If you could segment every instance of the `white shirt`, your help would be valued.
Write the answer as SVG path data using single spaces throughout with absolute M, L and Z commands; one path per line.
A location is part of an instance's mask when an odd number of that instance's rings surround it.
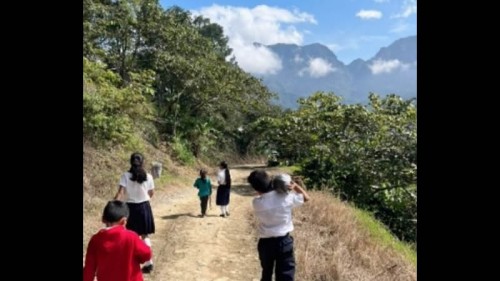
M 277 237 L 286 235 L 289 232 L 293 231 L 294 228 L 292 220 L 292 208 L 302 205 L 304 202 L 304 195 L 293 192 L 289 192 L 288 194 L 280 194 L 275 191 L 271 191 L 253 199 L 253 207 L 257 218 L 259 222 L 259 234 L 260 238 Z
M 225 169 L 220 169 L 217 174 L 217 180 L 219 185 L 225 185 L 226 183 L 225 173 Z
M 137 182 L 130 180 L 132 174 L 126 171 L 121 177 L 119 185 L 125 188 L 125 192 L 127 195 L 127 202 L 134 203 L 139 203 L 151 200 L 149 195 L 148 191 L 155 188 L 153 178 L 148 172 L 147 175 L 147 180 L 141 184 Z

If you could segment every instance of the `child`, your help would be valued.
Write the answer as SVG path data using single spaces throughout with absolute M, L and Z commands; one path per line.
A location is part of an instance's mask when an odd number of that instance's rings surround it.
M 107 226 L 94 235 L 93 235 L 89 242 L 86 254 L 85 265 L 83 271 L 83 281 L 93 281 L 96 276 L 98 281 L 143 281 L 143 278 L 140 265 L 150 259 L 152 255 L 151 249 L 140 238 L 135 232 L 126 229 L 125 226 L 129 212 L 126 203 L 116 200 L 108 202 L 103 211 L 102 221 Z
M 210 195 L 211 197 L 212 189 L 211 182 L 209 178 L 207 178 L 207 171 L 203 169 L 201 170 L 200 171 L 200 177 L 196 179 L 196 180 L 193 186 L 199 190 L 198 195 L 200 197 L 201 205 L 200 203 L 201 209 L 201 213 L 200 217 L 204 217 L 206 214 L 207 204 L 209 197 Z
M 248 181 L 253 188 L 257 191 L 260 196 L 253 199 L 253 206 L 255 214 L 259 222 L 258 230 L 259 234 L 258 250 L 262 271 L 261 281 L 271 281 L 274 270 L 276 280 L 285 281 L 293 281 L 295 272 L 295 263 L 293 245 L 293 238 L 288 234 L 294 229 L 292 221 L 292 208 L 299 206 L 310 199 L 310 198 L 304 189 L 292 181 L 289 175 L 279 175 L 273 179 L 263 170 L 255 170 L 248 176 Z M 289 192 L 277 186 L 281 185 L 296 192 Z M 275 189 L 280 188 L 280 192 Z
M 150 204 L 150 200 L 153 196 L 155 187 L 153 178 L 151 174 L 147 173 L 144 167 L 144 156 L 140 153 L 136 152 L 131 155 L 130 160 L 130 169 L 121 176 L 119 184 L 119 189 L 114 199 L 119 200 L 126 198 L 127 205 L 129 209 L 130 215 L 127 221 L 126 227 L 140 235 L 146 244 L 151 248 L 151 241 L 148 236 L 155 232 L 155 224 L 152 209 Z M 142 269 L 143 273 L 150 273 L 153 268 L 153 259 L 147 261 Z
M 229 170 L 228 165 L 224 160 L 219 165 L 219 170 L 217 176 L 217 180 L 219 185 L 217 189 L 216 198 L 216 205 L 220 206 L 221 210 L 221 217 L 225 217 L 229 216 L 229 206 L 230 199 L 231 179 L 231 175 Z

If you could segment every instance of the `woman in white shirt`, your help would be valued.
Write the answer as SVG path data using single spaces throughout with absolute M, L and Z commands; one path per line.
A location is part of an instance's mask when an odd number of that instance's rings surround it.
M 152 175 L 146 172 L 143 166 L 144 164 L 144 156 L 141 154 L 136 152 L 131 155 L 130 160 L 131 168 L 120 177 L 119 189 L 115 197 L 116 200 L 122 200 L 126 197 L 126 202 L 129 208 L 129 216 L 127 220 L 126 228 L 136 232 L 144 241 L 151 248 L 151 242 L 147 235 L 155 233 L 155 226 L 154 219 L 150 203 L 150 200 L 154 193 L 154 183 Z M 152 259 L 146 263 L 142 269 L 143 273 L 150 273 L 153 267 Z
M 231 177 L 228 167 L 227 163 L 224 161 L 222 161 L 219 166 L 219 170 L 217 174 L 217 180 L 219 185 L 217 189 L 216 200 L 216 205 L 220 206 L 221 210 L 221 217 L 229 216 L 229 212 L 228 207 L 230 199 Z

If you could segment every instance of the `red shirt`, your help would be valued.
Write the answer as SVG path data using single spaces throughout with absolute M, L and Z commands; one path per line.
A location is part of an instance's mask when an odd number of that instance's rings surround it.
M 119 225 L 110 228 L 101 230 L 93 236 L 89 242 L 86 254 L 85 265 L 83 271 L 83 281 L 93 281 L 96 275 L 98 281 L 143 281 L 140 264 L 145 262 L 151 259 L 152 253 L 150 247 L 145 244 L 135 232 L 128 230 L 123 225 Z

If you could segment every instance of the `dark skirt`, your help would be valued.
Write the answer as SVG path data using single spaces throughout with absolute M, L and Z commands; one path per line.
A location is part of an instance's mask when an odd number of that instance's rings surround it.
M 155 226 L 154 219 L 151 207 L 149 201 L 138 203 L 133 203 L 127 202 L 129 209 L 129 216 L 127 221 L 126 228 L 131 230 L 135 232 L 140 235 L 146 235 L 151 234 L 155 232 Z
M 219 185 L 217 190 L 216 199 L 216 205 L 223 206 L 228 205 L 230 200 L 230 188 L 226 185 Z

